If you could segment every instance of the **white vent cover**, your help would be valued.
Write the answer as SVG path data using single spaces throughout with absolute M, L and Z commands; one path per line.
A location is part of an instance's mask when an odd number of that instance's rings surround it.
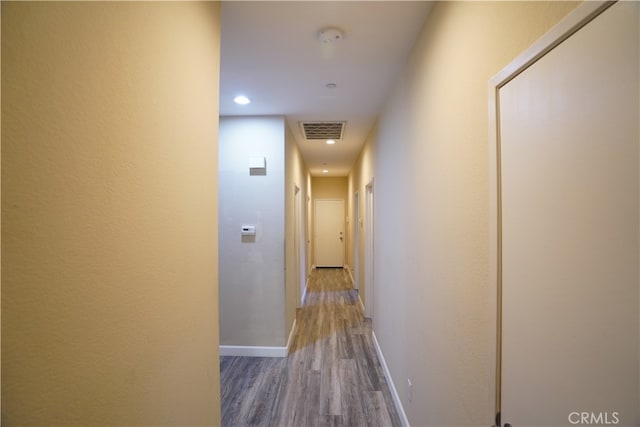
M 333 121 L 331 122 L 299 122 L 304 137 L 308 140 L 325 140 L 330 139 L 339 140 L 343 138 L 344 130 L 346 122 L 344 121 Z

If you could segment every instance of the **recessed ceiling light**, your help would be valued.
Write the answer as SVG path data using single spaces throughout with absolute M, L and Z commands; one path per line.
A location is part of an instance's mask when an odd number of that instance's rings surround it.
M 323 168 L 322 173 L 327 173 L 330 171 L 326 169 L 324 169 Z
M 328 139 L 327 141 L 326 139 L 326 144 L 332 145 L 335 144 L 336 141 L 332 139 Z
M 234 102 L 240 105 L 246 105 L 250 103 L 251 101 L 249 98 L 243 95 L 239 95 L 234 98 Z
M 338 86 L 334 83 L 327 83 L 326 86 L 326 88 L 332 89 L 337 87 Z

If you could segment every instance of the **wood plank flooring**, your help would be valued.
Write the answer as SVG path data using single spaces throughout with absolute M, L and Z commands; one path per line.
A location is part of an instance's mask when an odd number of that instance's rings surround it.
M 352 287 L 348 274 L 342 269 L 323 269 L 314 270 L 309 282 L 305 304 L 297 313 L 297 330 L 289 357 L 282 358 L 221 357 L 222 426 L 294 426 L 298 427 L 317 426 L 401 426 L 400 421 L 372 342 L 370 320 L 364 319 L 357 293 Z

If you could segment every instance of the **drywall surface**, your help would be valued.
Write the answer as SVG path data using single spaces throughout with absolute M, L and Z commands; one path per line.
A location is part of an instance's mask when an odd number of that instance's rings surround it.
M 374 315 L 373 326 L 411 424 L 425 426 L 454 426 L 489 425 L 493 419 L 489 413 L 488 306 L 488 93 L 488 80 L 575 7 L 577 3 L 548 2 L 439 2 L 432 9 L 410 58 L 406 71 L 400 78 L 380 118 L 374 151 L 375 255 Z M 412 402 L 408 399 L 407 378 L 413 382 Z
M 219 39 L 219 5 L 215 3 L 2 2 L 2 425 L 88 426 L 93 425 L 214 425 L 220 423 L 218 346 L 217 231 L 217 166 Z
M 256 117 L 220 117 L 219 185 L 220 337 L 220 345 L 253 346 L 285 346 L 285 340 L 285 178 L 285 123 L 282 116 Z M 266 170 L 250 172 L 250 160 L 257 157 L 266 159 Z M 255 225 L 255 237 L 241 235 L 242 225 Z

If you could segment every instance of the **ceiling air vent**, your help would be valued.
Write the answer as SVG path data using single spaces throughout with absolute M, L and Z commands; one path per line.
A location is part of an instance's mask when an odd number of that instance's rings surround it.
M 336 121 L 332 122 L 299 122 L 305 139 L 310 140 L 324 140 L 331 139 L 338 140 L 342 139 L 344 133 L 345 121 Z

